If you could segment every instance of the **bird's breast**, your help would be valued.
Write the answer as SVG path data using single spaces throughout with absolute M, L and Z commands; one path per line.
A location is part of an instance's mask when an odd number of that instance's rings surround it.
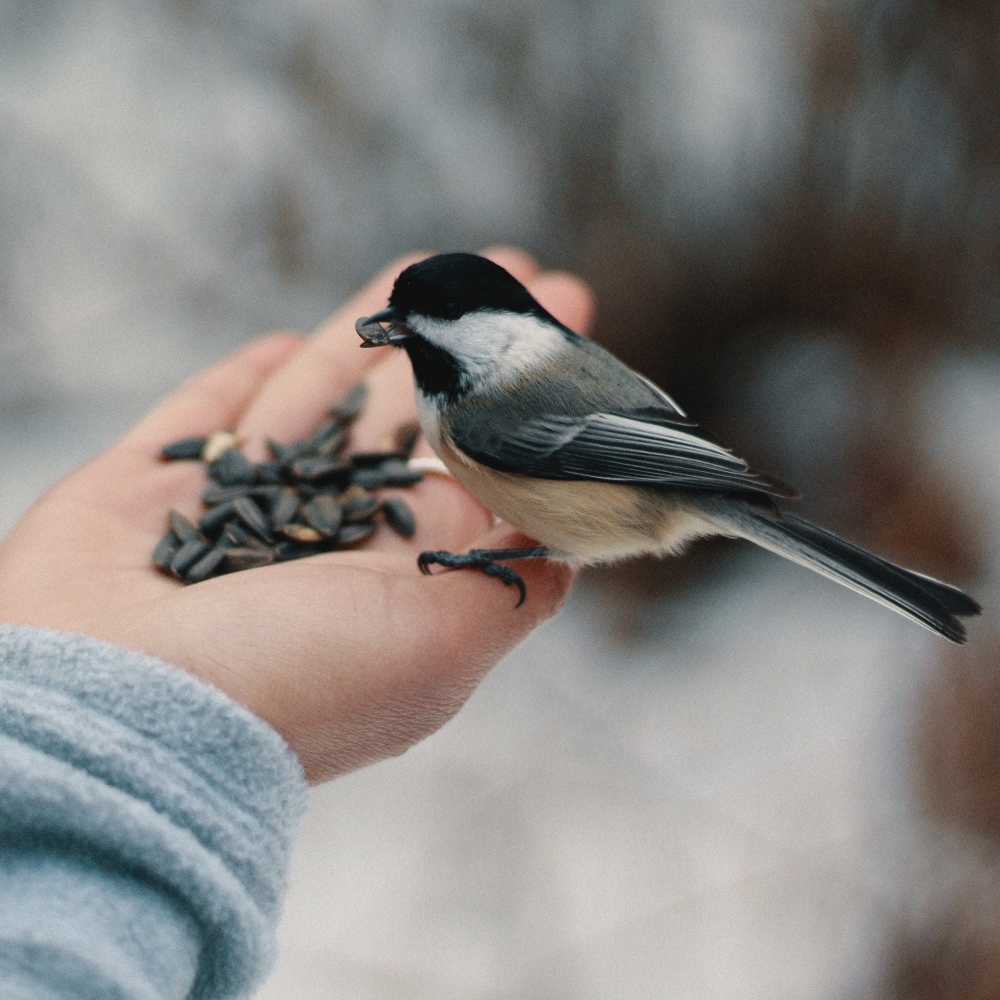
M 418 419 L 425 437 L 437 455 L 444 460 L 441 450 L 441 427 L 440 410 L 434 397 L 425 394 L 418 389 L 415 393 Z

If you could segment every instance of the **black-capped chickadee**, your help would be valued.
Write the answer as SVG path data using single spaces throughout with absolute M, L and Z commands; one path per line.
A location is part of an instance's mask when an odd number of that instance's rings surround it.
M 363 346 L 396 345 L 406 350 L 413 366 L 420 423 L 431 446 L 453 475 L 492 512 L 540 543 L 536 548 L 421 553 L 418 563 L 426 573 L 430 564 L 480 568 L 525 594 L 521 577 L 498 561 L 547 556 L 580 565 L 612 561 L 643 553 L 676 554 L 693 538 L 712 535 L 743 537 L 872 598 L 959 644 L 967 634 L 958 618 L 981 613 L 979 605 L 958 589 L 886 561 L 809 522 L 779 510 L 774 498 L 797 498 L 796 489 L 754 469 L 703 433 L 665 393 L 605 350 L 556 321 L 507 270 L 480 256 L 455 253 L 432 257 L 407 268 L 397 278 L 386 309 L 356 322 Z

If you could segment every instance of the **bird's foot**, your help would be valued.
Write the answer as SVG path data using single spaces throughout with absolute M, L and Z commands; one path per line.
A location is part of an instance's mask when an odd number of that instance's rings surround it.
M 542 546 L 530 548 L 486 550 L 474 549 L 462 555 L 445 551 L 426 551 L 419 554 L 417 563 L 421 573 L 429 576 L 431 564 L 437 564 L 451 569 L 474 568 L 500 580 L 507 586 L 517 586 L 520 597 L 516 607 L 520 607 L 527 598 L 526 587 L 520 575 L 508 567 L 500 564 L 499 560 L 507 561 L 530 558 L 545 558 L 548 554 L 548 550 Z

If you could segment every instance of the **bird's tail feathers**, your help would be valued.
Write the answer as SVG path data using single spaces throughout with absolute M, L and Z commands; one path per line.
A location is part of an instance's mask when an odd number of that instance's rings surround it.
M 725 517 L 728 529 L 767 549 L 809 568 L 889 607 L 955 643 L 965 643 L 967 632 L 958 618 L 977 615 L 982 611 L 979 604 L 958 589 L 927 576 L 895 565 L 851 543 L 831 532 L 793 515 L 763 512 L 748 506 L 735 513 L 730 506 Z

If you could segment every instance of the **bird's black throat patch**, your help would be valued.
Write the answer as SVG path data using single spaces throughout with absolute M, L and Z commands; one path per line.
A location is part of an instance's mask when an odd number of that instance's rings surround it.
M 453 355 L 417 334 L 406 339 L 402 345 L 409 355 L 417 386 L 427 396 L 443 397 L 449 402 L 454 403 L 463 397 L 467 390 L 467 380 L 460 365 Z

